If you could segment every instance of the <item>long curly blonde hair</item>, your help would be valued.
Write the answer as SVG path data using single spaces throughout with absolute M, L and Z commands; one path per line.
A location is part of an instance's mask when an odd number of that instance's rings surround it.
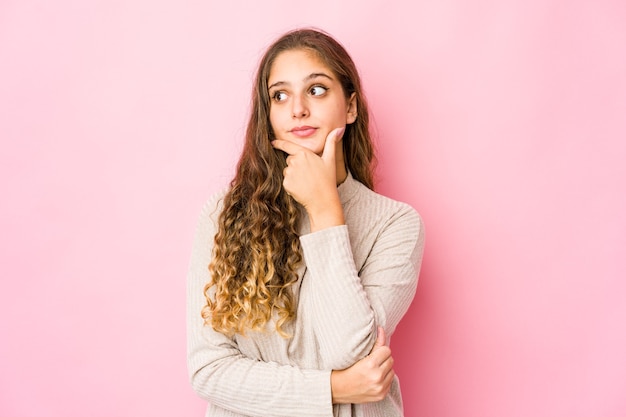
M 269 120 L 270 102 L 267 83 L 272 65 L 278 55 L 286 50 L 303 49 L 315 52 L 340 80 L 346 97 L 355 92 L 358 113 L 356 121 L 346 127 L 343 144 L 346 166 L 356 180 L 373 189 L 374 151 L 369 129 L 369 114 L 356 66 L 344 48 L 330 36 L 316 29 L 300 29 L 285 34 L 270 46 L 260 62 L 252 97 L 252 107 L 243 150 L 233 179 L 223 202 L 223 208 L 218 220 L 218 230 L 215 236 L 212 258 L 209 268 L 211 279 L 204 289 L 207 303 L 201 311 L 205 324 L 226 335 L 245 334 L 246 330 L 263 331 L 269 322 L 275 319 L 275 329 L 284 337 L 290 337 L 286 327 L 295 318 L 296 306 L 291 287 L 298 279 L 298 269 L 303 261 L 298 234 L 302 208 L 282 188 L 282 172 L 286 165 L 285 153 L 270 146 L 274 136 Z

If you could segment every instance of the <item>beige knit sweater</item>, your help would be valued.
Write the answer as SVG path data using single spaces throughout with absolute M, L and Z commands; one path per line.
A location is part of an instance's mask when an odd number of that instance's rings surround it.
M 416 211 L 407 205 L 376 194 L 349 176 L 338 188 L 347 224 L 310 233 L 308 218 L 304 218 L 300 240 L 306 265 L 300 269 L 300 279 L 294 287 L 297 303 L 297 318 L 287 331 L 294 336 L 286 340 L 274 331 L 248 333 L 230 338 L 204 325 L 200 313 L 205 303 L 203 288 L 209 280 L 208 270 L 218 215 L 221 209 L 223 192 L 212 197 L 202 210 L 193 247 L 188 276 L 187 332 L 188 336 L 188 367 L 192 386 L 198 394 L 209 401 L 206 417 L 274 416 L 288 417 L 331 416 L 395 417 L 403 415 L 399 382 L 396 377 L 386 398 L 377 403 L 333 405 L 331 400 L 330 371 L 348 367 L 369 353 L 375 343 L 377 326 L 382 326 L 389 338 L 413 299 L 423 252 L 424 234 L 422 222 Z

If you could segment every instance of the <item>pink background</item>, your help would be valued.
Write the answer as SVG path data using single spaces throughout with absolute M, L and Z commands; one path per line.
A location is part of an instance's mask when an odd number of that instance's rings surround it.
M 404 1 L 229 2 L 154 0 L 110 1 L 57 0 L 5 0 L 0 3 L 0 234 L 0 415 L 9 417 L 52 416 L 202 416 L 204 405 L 187 383 L 185 356 L 185 275 L 196 218 L 206 197 L 229 181 L 241 146 L 253 74 L 259 56 L 269 42 L 285 30 L 304 25 L 323 27 L 344 43 L 361 69 L 379 135 L 379 191 L 417 207 L 427 224 L 427 245 L 417 298 L 392 343 L 405 397 L 407 416 L 441 417 L 540 416 L 626 416 L 626 3 L 619 1 L 502 0 L 498 1 Z

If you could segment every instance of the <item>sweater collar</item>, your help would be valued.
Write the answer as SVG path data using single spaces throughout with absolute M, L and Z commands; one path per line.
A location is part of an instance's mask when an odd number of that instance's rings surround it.
M 356 179 L 355 180 L 348 169 L 346 178 L 338 187 L 338 191 L 341 203 L 343 205 L 349 201 L 353 197 L 357 191 L 360 184 Z

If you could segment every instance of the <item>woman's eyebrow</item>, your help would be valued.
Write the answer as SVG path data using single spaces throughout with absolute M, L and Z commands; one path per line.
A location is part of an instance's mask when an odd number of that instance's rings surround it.
M 332 81 L 333 79 L 332 77 L 325 73 L 311 73 L 302 80 L 306 82 L 319 77 L 323 77 L 328 79 Z M 288 85 L 289 83 L 290 82 L 282 81 L 277 81 L 269 86 L 268 89 L 269 90 L 275 87 L 277 87 L 283 85 Z
M 333 78 L 325 73 L 312 73 L 303 80 L 306 81 L 316 78 L 320 77 L 324 77 L 330 80 Z

